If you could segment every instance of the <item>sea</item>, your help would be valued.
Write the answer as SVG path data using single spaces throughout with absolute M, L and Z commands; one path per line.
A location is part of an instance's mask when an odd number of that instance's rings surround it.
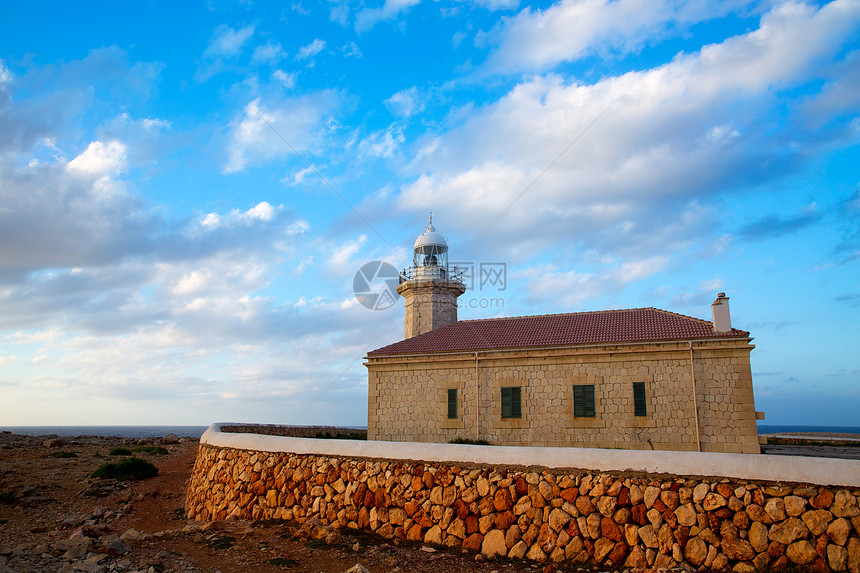
M 41 436 L 54 435 L 62 437 L 85 436 L 121 437 L 126 438 L 142 438 L 161 437 L 171 433 L 181 437 L 188 437 L 199 438 L 209 426 L 0 426 L 0 431 L 8 431 L 16 434 L 34 436 Z M 795 433 L 822 432 L 856 434 L 860 435 L 860 427 L 829 426 L 785 425 L 758 424 L 758 434 Z
M 0 426 L 0 431 L 8 431 L 15 434 L 31 436 L 44 436 L 53 435 L 61 437 L 91 436 L 134 438 L 143 439 L 141 438 L 162 437 L 171 433 L 179 437 L 188 437 L 199 438 L 210 426 L 186 426 L 181 426 Z

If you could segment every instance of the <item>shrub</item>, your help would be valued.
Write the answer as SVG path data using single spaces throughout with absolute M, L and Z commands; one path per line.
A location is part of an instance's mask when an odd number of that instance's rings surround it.
M 170 453 L 167 449 L 160 446 L 137 446 L 133 451 L 137 453 L 144 453 L 158 455 L 166 455 Z
M 323 433 L 316 433 L 314 438 L 321 439 L 330 439 L 353 440 L 357 440 L 361 441 L 366 439 L 366 432 L 338 432 L 334 434 L 328 432 Z
M 129 456 L 133 454 L 129 449 L 120 447 L 110 450 L 109 455 L 114 456 Z
M 51 458 L 77 458 L 77 453 L 73 452 L 55 452 L 51 454 L 50 455 Z
M 104 478 L 124 480 L 128 479 L 135 480 L 148 478 L 157 475 L 158 471 L 156 467 L 151 463 L 142 459 L 132 457 L 118 462 L 104 464 L 93 473 L 90 477 L 97 478 Z
M 456 438 L 448 442 L 451 444 L 458 444 L 481 445 L 490 445 L 489 441 L 483 440 L 476 440 L 465 438 Z

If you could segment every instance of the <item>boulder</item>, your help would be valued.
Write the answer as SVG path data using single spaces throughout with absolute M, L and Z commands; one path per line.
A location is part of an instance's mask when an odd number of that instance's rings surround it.
M 848 570 L 852 573 L 860 573 L 860 540 L 855 537 L 850 537 L 846 547 L 848 552 L 847 563 Z
M 553 530 L 557 532 L 564 528 L 571 519 L 571 515 L 559 508 L 555 508 L 550 512 L 548 520 L 549 527 Z
M 764 507 L 766 513 L 770 516 L 774 523 L 778 523 L 786 518 L 784 500 L 781 498 L 768 498 Z
M 680 526 L 693 526 L 697 524 L 697 515 L 695 509 L 691 503 L 677 507 L 674 512 Z
M 823 487 L 819 489 L 819 490 L 817 495 L 810 500 L 810 504 L 813 508 L 820 509 L 828 509 L 834 500 L 834 494 L 830 489 Z
M 768 538 L 768 528 L 759 522 L 753 522 L 749 528 L 748 539 L 755 551 L 759 553 L 766 551 L 769 543 Z
M 727 506 L 727 501 L 725 497 L 717 493 L 712 492 L 707 494 L 702 504 L 705 511 L 713 511 L 719 508 Z
M 487 533 L 482 542 L 481 548 L 481 552 L 485 557 L 506 556 L 508 553 L 508 549 L 506 544 L 505 535 L 503 532 L 497 529 L 493 529 Z
M 778 523 L 772 526 L 769 533 L 769 539 L 776 541 L 784 545 L 788 545 L 808 536 L 810 532 L 808 527 L 799 519 L 795 517 L 791 517 L 780 523 Z
M 646 555 L 644 550 L 640 545 L 635 545 L 624 563 L 625 568 L 640 569 L 644 569 L 647 565 Z
M 657 535 L 652 525 L 648 525 L 639 528 L 637 533 L 642 541 L 646 547 L 651 548 L 655 548 L 659 547 L 659 543 L 657 537 Z
M 698 567 L 704 563 L 708 550 L 707 545 L 701 538 L 693 538 L 689 540 L 684 549 L 684 554 L 685 560 Z
M 850 518 L 860 516 L 860 510 L 856 497 L 846 490 L 840 490 L 836 492 L 833 503 L 831 505 L 830 510 L 834 516 Z
M 528 545 L 521 540 L 512 547 L 508 553 L 508 557 L 514 559 L 522 559 L 525 555 L 528 549 Z
M 788 516 L 792 516 L 796 517 L 801 515 L 805 510 L 807 503 L 806 499 L 795 495 L 791 495 L 784 498 L 784 504 L 785 512 Z
M 786 550 L 786 555 L 791 562 L 800 565 L 805 565 L 815 560 L 819 556 L 814 546 L 806 540 L 802 540 L 789 544 Z
M 848 550 L 844 547 L 832 544 L 827 545 L 827 558 L 828 564 L 833 571 L 839 572 L 847 570 Z
M 710 486 L 706 483 L 699 483 L 693 490 L 693 502 L 696 504 L 701 504 L 707 495 L 710 491 Z
M 839 518 L 829 524 L 826 531 L 829 538 L 836 544 L 840 546 L 844 546 L 851 532 L 851 524 L 846 518 Z
M 533 544 L 528 550 L 525 555 L 525 558 L 534 561 L 543 562 L 547 560 L 547 556 L 538 544 Z
M 817 537 L 823 534 L 826 530 L 828 524 L 833 518 L 831 512 L 825 509 L 820 509 L 816 510 L 811 510 L 802 514 L 801 518 L 804 523 L 809 529 L 812 534 Z
M 594 551 L 594 558 L 597 563 L 602 563 L 604 559 L 610 552 L 614 548 L 615 544 L 612 540 L 605 538 L 600 538 L 595 542 Z

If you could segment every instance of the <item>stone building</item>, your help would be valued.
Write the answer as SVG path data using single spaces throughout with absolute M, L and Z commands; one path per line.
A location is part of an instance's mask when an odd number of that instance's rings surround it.
M 731 327 L 727 296 L 720 292 L 712 306 L 713 322 L 654 308 L 647 308 L 457 321 L 457 299 L 466 289 L 458 272 L 447 264 L 447 240 L 432 227 L 432 221 L 415 242 L 413 267 L 403 273 L 397 290 L 406 299 L 405 340 L 369 352 L 366 358 L 369 380 L 368 439 L 397 441 L 446 442 L 456 439 L 484 440 L 497 445 L 562 446 L 759 453 L 756 419 L 764 415 L 755 411 L 750 364 L 751 340 L 749 333 Z

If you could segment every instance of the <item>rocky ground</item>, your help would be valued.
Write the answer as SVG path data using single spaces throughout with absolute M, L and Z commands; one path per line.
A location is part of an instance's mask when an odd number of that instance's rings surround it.
M 484 561 L 472 554 L 387 540 L 372 534 L 344 530 L 336 531 L 314 523 L 240 522 L 199 523 L 186 520 L 183 512 L 185 493 L 197 446 L 196 439 L 165 440 L 166 455 L 140 452 L 133 455 L 149 460 L 158 467 L 158 475 L 138 482 L 90 478 L 90 474 L 102 465 L 123 458 L 109 455 L 113 448 L 161 444 L 162 440 L 136 441 L 114 438 L 83 437 L 73 438 L 29 437 L 0 432 L 0 573 L 49 572 L 208 572 L 387 573 L 392 572 L 447 573 L 584 572 L 583 566 L 548 566 L 508 560 Z M 860 447 L 836 448 L 840 452 L 856 455 Z

